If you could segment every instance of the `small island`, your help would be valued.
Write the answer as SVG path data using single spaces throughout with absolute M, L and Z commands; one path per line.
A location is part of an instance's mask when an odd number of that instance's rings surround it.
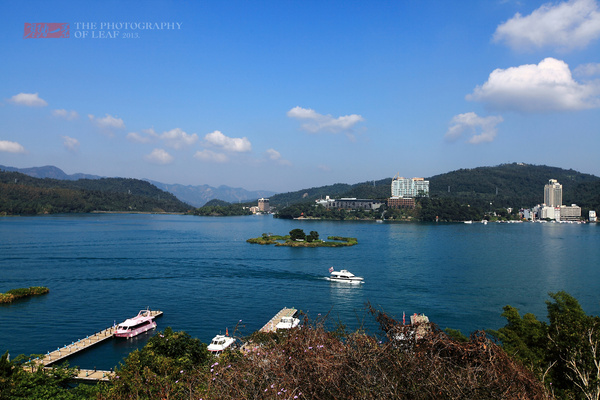
M 278 235 L 274 235 L 270 233 L 263 233 L 261 237 L 253 238 L 247 240 L 248 243 L 266 245 L 273 244 L 276 246 L 299 247 L 339 247 L 352 246 L 358 243 L 356 238 L 336 236 L 330 236 L 327 238 L 329 241 L 320 240 L 318 232 L 312 230 L 307 236 L 302 229 L 294 229 L 284 236 Z
M 27 288 L 22 288 L 14 289 L 10 290 L 5 293 L 0 293 L 0 303 L 10 303 L 18 299 L 32 296 L 45 294 L 49 293 L 49 289 L 45 287 L 31 287 Z

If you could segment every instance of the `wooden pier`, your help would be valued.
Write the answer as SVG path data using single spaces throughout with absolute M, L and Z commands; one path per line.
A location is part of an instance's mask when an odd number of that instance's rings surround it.
M 31 361 L 36 365 L 45 367 L 62 360 L 75 354 L 114 337 L 114 333 L 116 329 L 115 325 L 76 341 L 48 353 L 42 357 Z M 73 378 L 77 379 L 98 381 L 101 380 L 107 380 L 114 375 L 113 371 L 94 370 L 84 369 L 79 369 L 77 375 Z M 153 317 L 158 317 L 162 315 L 162 311 L 155 310 L 150 312 Z
M 260 329 L 260 332 L 276 332 L 276 325 L 280 322 L 283 317 L 291 317 L 295 315 L 297 311 L 295 308 L 284 308 L 278 312 L 271 320 Z

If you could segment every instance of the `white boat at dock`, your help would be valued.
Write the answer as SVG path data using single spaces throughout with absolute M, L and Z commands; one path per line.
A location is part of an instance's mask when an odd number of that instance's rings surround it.
M 155 316 L 149 309 L 144 310 L 140 310 L 137 316 L 126 320 L 118 325 L 117 326 L 113 336 L 118 337 L 122 337 L 129 338 L 133 337 L 150 330 L 155 329 L 157 325 L 154 320 Z
M 231 346 L 236 342 L 236 339 L 227 335 L 223 335 L 219 334 L 214 337 L 209 345 L 208 344 L 207 350 L 216 354 L 219 354 Z
M 339 271 L 335 271 L 332 266 L 329 270 L 331 276 L 326 279 L 335 282 L 341 282 L 355 284 L 359 284 L 364 283 L 364 278 L 356 276 L 352 273 L 344 269 Z
M 280 322 L 276 324 L 276 328 L 277 330 L 282 329 L 291 329 L 297 327 L 300 321 L 299 319 L 292 316 L 291 317 L 285 316 L 281 318 Z

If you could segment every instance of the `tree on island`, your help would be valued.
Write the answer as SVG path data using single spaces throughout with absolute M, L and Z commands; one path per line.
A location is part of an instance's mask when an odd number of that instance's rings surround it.
M 295 228 L 297 229 L 294 229 L 289 232 L 290 236 L 290 240 L 295 241 L 299 241 L 297 240 L 303 241 L 306 239 L 306 235 L 302 229 Z
M 309 235 L 306 236 L 306 240 L 307 242 L 311 242 L 319 240 L 319 236 L 318 232 L 314 231 L 311 231 Z

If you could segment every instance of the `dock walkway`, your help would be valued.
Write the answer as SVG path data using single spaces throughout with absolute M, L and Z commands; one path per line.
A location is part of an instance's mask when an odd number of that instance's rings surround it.
M 97 344 L 112 338 L 117 326 L 112 326 L 64 346 L 46 354 L 42 357 L 32 361 L 37 365 L 48 366 L 89 348 Z M 111 376 L 115 374 L 111 371 L 93 370 L 80 369 L 75 379 L 92 380 L 107 380 Z M 161 316 L 164 312 L 157 310 L 149 311 L 154 318 Z
M 278 312 L 271 320 L 260 329 L 260 332 L 276 332 L 276 325 L 280 322 L 283 317 L 291 317 L 296 314 L 297 310 L 294 308 L 284 308 Z

